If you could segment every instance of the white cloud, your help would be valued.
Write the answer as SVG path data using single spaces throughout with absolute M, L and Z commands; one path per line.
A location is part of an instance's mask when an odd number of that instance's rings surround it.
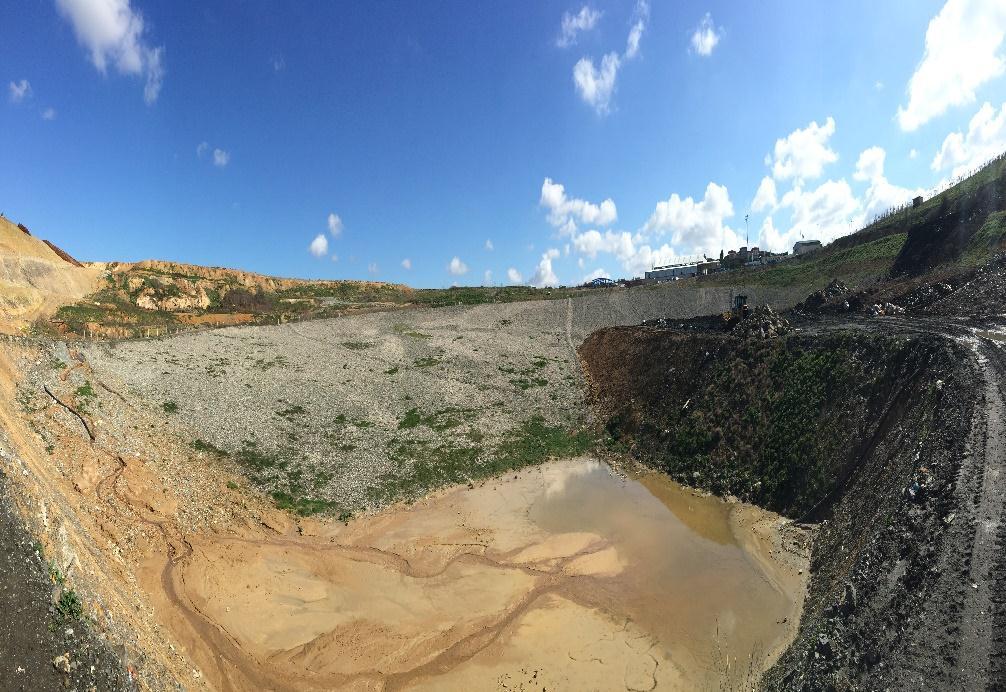
M 578 33 L 592 30 L 602 16 L 601 12 L 586 5 L 575 15 L 569 12 L 565 12 L 562 18 L 560 34 L 556 41 L 557 47 L 564 48 L 575 45 Z
M 722 35 L 722 31 L 718 31 L 712 19 L 711 14 L 707 12 L 695 29 L 691 37 L 691 47 L 694 52 L 701 56 L 710 56 L 719 42 Z
M 55 109 L 51 107 L 47 107 L 41 112 L 41 116 L 43 120 L 51 121 L 55 119 L 57 114 Z
M 862 151 L 856 165 L 856 170 L 852 177 L 859 181 L 872 181 L 883 175 L 883 171 L 886 155 L 885 150 L 878 146 L 874 146 Z
M 774 208 L 777 204 L 777 193 L 775 181 L 770 177 L 766 176 L 762 180 L 757 190 L 751 205 L 751 210 L 757 213 Z
M 917 149 L 913 148 L 912 148 L 909 153 L 909 158 L 912 160 L 916 159 L 918 155 L 918 153 Z
M 338 215 L 333 212 L 328 214 L 327 221 L 328 230 L 333 237 L 338 237 L 341 233 L 343 229 L 343 223 L 339 215 Z
M 829 146 L 828 141 L 835 131 L 835 120 L 829 116 L 822 127 L 813 120 L 806 128 L 795 130 L 786 137 L 775 142 L 774 155 L 767 157 L 767 161 L 772 167 L 772 173 L 776 180 L 793 179 L 795 183 L 799 184 L 806 180 L 820 177 L 825 166 L 837 160 L 838 156 Z
M 897 117 L 901 130 L 912 131 L 955 106 L 965 105 L 974 102 L 976 89 L 986 82 L 1002 75 L 1006 66 L 1001 48 L 1006 31 L 1006 4 L 999 0 L 949 0 L 930 22 L 926 33 L 924 54 L 908 84 L 908 105 L 898 108 Z
M 146 80 L 144 88 L 144 100 L 147 105 L 151 105 L 156 102 L 160 92 L 166 70 L 163 64 L 163 57 L 164 51 L 163 47 L 159 47 L 146 52 Z
M 649 16 L 649 4 L 644 0 L 638 0 L 635 11 L 635 21 L 630 29 L 627 41 L 624 57 L 627 61 L 635 58 L 638 53 L 641 38 L 646 26 Z
M 31 85 L 27 79 L 22 79 L 18 82 L 11 81 L 9 84 L 9 97 L 11 102 L 16 103 L 22 102 L 25 98 L 31 94 Z
M 866 181 L 870 183 L 862 202 L 864 222 L 894 207 L 905 203 L 918 194 L 922 194 L 922 190 L 911 190 L 891 184 L 884 175 L 884 168 L 886 157 L 886 153 L 884 149 L 875 145 L 863 151 L 860 155 L 853 178 L 858 181 Z
M 1006 150 L 1006 102 L 998 111 L 986 101 L 971 119 L 966 134 L 959 131 L 948 134 L 930 165 L 935 172 L 951 168 L 951 175 L 956 177 L 964 174 Z
M 643 235 L 672 233 L 672 244 L 692 252 L 709 254 L 725 247 L 733 247 L 738 238 L 734 231 L 724 224 L 724 220 L 733 216 L 734 210 L 726 187 L 710 182 L 707 186 L 703 199 L 698 202 L 689 197 L 682 199 L 676 192 L 667 200 L 659 201 L 643 229 Z
M 581 283 L 587 283 L 597 278 L 610 278 L 610 274 L 603 268 L 598 268 L 586 275 L 581 279 Z
M 209 148 L 208 142 L 204 141 L 198 144 L 196 148 L 197 157 L 201 158 L 206 152 Z
M 523 284 L 523 277 L 519 271 L 512 267 L 507 269 L 507 277 L 511 284 Z
M 553 182 L 551 178 L 545 178 L 542 186 L 539 204 L 548 209 L 548 222 L 563 234 L 573 234 L 577 228 L 576 221 L 591 225 L 607 226 L 617 220 L 617 210 L 612 198 L 607 198 L 598 205 L 578 198 L 567 198 L 564 185 Z
M 634 21 L 626 40 L 626 47 L 624 55 L 612 50 L 603 56 L 599 68 L 591 57 L 583 57 L 575 65 L 573 71 L 573 81 L 579 96 L 601 116 L 610 112 L 611 100 L 615 90 L 618 72 L 625 62 L 632 60 L 638 55 L 641 38 L 649 17 L 649 3 L 645 0 L 638 0 L 634 12 Z
M 885 85 L 882 81 L 879 80 L 874 83 L 874 89 L 877 91 L 881 91 L 884 89 Z
M 559 285 L 559 281 L 553 270 L 552 264 L 552 260 L 558 258 L 560 254 L 559 250 L 555 248 L 551 248 L 541 255 L 541 259 L 530 281 L 531 284 L 538 287 L 555 286 Z
M 784 194 L 779 203 L 779 209 L 789 209 L 791 216 L 791 227 L 784 232 L 775 229 L 770 218 L 766 219 L 768 230 L 763 223 L 761 242 L 762 247 L 776 251 L 791 249 L 792 243 L 801 238 L 816 239 L 825 244 L 840 236 L 848 234 L 862 223 L 863 216 L 860 204 L 846 180 L 827 180 L 816 188 L 807 192 L 798 186 Z
M 401 261 L 401 266 L 405 269 L 410 271 L 412 267 L 412 263 L 410 258 L 406 258 Z
M 321 257 L 327 254 L 328 250 L 328 238 L 323 234 L 318 234 L 311 243 L 308 250 L 316 257 Z
M 230 160 L 230 153 L 218 148 L 213 150 L 213 164 L 218 167 L 226 167 Z
M 338 254 L 334 253 L 331 256 L 331 260 L 334 262 L 338 262 L 339 260 Z
M 493 274 L 492 270 L 487 269 L 484 273 L 483 281 L 484 285 L 491 285 L 492 281 Z
M 573 72 L 573 81 L 580 96 L 584 101 L 595 109 L 600 116 L 609 112 L 611 99 L 614 92 L 618 71 L 621 65 L 621 59 L 616 52 L 611 52 L 603 56 L 600 68 L 596 67 L 592 58 L 583 57 L 575 64 Z
M 485 242 L 484 246 L 487 251 L 493 251 L 494 247 L 493 243 L 490 238 L 485 241 Z
M 631 257 L 635 252 L 634 245 L 631 235 L 627 232 L 617 232 L 607 231 L 603 234 L 596 230 L 589 230 L 573 237 L 573 246 L 579 254 L 584 255 L 593 260 L 599 252 L 614 254 L 621 259 Z
M 149 105 L 157 100 L 165 72 L 163 61 L 163 47 L 151 48 L 144 39 L 145 27 L 142 15 L 131 8 L 129 0 L 56 0 L 57 8 L 72 24 L 79 43 L 89 51 L 91 61 L 97 70 L 105 75 L 109 63 L 113 64 L 120 74 L 145 76 L 144 100 Z
M 467 273 L 468 267 L 458 256 L 454 256 L 447 267 L 450 274 L 457 276 Z
M 375 275 L 379 272 L 378 263 L 372 262 L 368 264 L 367 270 L 369 274 Z

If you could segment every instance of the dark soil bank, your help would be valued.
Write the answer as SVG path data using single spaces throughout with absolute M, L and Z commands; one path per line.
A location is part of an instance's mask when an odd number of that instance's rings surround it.
M 957 669 L 966 662 L 976 663 L 958 640 L 975 526 L 957 488 L 981 391 L 970 351 L 938 336 L 841 331 L 750 341 L 721 334 L 689 334 L 639 327 L 602 330 L 591 335 L 579 349 L 591 382 L 593 400 L 613 448 L 659 468 L 684 483 L 724 495 L 731 494 L 816 526 L 810 589 L 797 639 L 763 681 L 768 689 L 968 689 Z
M 48 567 L 12 506 L 5 477 L 0 472 L 0 653 L 0 691 L 44 692 L 50 690 L 118 690 L 133 689 L 127 680 L 121 663 L 79 617 L 79 603 L 69 593 L 63 597 L 49 572 Z

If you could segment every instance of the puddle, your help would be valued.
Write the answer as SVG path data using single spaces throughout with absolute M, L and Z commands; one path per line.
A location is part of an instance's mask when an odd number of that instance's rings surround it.
M 593 459 L 551 463 L 474 489 L 458 488 L 410 506 L 334 528 L 320 522 L 306 523 L 304 537 L 233 537 L 193 540 L 193 555 L 181 574 L 187 600 L 215 628 L 221 628 L 239 650 L 221 655 L 231 663 L 216 672 L 218 687 L 310 689 L 725 689 L 747 687 L 794 635 L 804 591 L 805 551 L 792 547 L 803 538 L 772 513 L 691 493 L 658 474 L 626 479 Z
M 979 330 L 975 330 L 976 335 L 981 338 L 986 338 L 1001 343 L 1006 342 L 1006 333 L 997 331 Z

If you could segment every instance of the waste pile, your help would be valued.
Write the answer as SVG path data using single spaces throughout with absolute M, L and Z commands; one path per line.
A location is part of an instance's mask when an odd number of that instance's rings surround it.
M 792 330 L 789 321 L 774 312 L 770 306 L 760 306 L 753 309 L 749 315 L 732 328 L 731 333 L 742 338 L 758 338 L 767 339 L 783 335 Z

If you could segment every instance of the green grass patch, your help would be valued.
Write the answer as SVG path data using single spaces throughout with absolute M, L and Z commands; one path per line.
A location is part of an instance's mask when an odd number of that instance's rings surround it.
M 177 413 L 179 407 L 177 403 L 173 401 L 166 401 L 162 403 L 162 408 L 165 413 L 172 414 Z
M 431 367 L 442 364 L 442 361 L 432 356 L 427 356 L 429 357 L 424 357 L 415 359 L 414 362 L 415 367 L 420 368 Z
M 372 348 L 376 345 L 372 342 L 358 341 L 346 341 L 340 343 L 345 348 L 352 350 L 364 350 Z
M 209 453 L 221 457 L 225 457 L 229 456 L 229 453 L 217 447 L 212 444 L 201 439 L 196 439 L 190 444 L 196 451 Z

